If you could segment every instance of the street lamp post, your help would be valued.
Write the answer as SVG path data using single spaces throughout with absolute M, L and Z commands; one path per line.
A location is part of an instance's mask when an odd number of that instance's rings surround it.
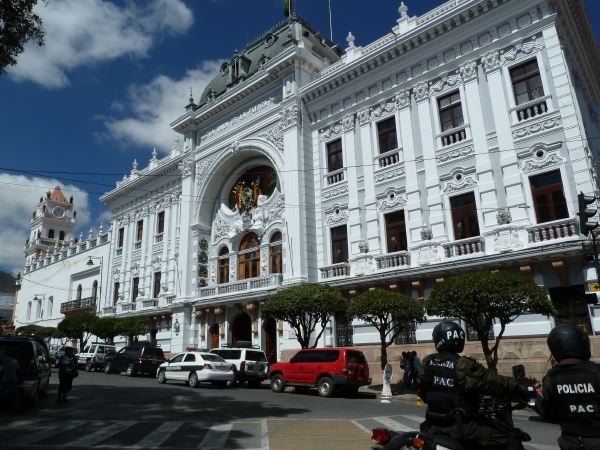
M 94 259 L 99 260 L 100 268 L 100 277 L 99 296 L 98 294 L 99 299 L 97 302 L 97 307 L 96 305 L 97 311 L 95 312 L 99 313 L 100 309 L 100 305 L 102 300 L 102 296 L 103 276 L 103 257 L 101 256 L 95 257 L 97 256 L 89 256 L 89 258 L 86 264 L 88 266 L 94 266 L 94 262 L 93 261 Z

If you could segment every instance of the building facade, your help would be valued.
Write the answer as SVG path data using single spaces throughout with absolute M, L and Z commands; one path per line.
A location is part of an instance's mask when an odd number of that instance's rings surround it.
M 600 333 L 600 309 L 589 302 L 588 283 L 597 281 L 588 246 L 577 225 L 577 193 L 596 194 L 596 166 L 599 150 L 597 105 L 600 99 L 600 82 L 593 70 L 600 66 L 600 55 L 581 0 L 452 0 L 421 16 L 410 16 L 403 2 L 393 28 L 378 40 L 361 47 L 350 32 L 343 50 L 299 17 L 292 17 L 254 40 L 222 66 L 197 103 L 191 97 L 183 115 L 169 125 L 183 140 L 160 160 L 154 152 L 146 168 L 136 167 L 101 199 L 112 212 L 111 229 L 100 233 L 95 248 L 66 250 L 29 262 L 22 279 L 16 324 L 32 321 L 28 309 L 37 288 L 32 281 L 51 278 L 53 267 L 59 268 L 70 294 L 78 276 L 91 280 L 91 274 L 67 267 L 71 260 L 81 265 L 87 254 L 102 258 L 102 294 L 94 304 L 100 315 L 148 317 L 149 338 L 173 352 L 192 347 L 209 348 L 246 339 L 262 347 L 272 359 L 298 345 L 287 325 L 261 316 L 261 303 L 277 290 L 305 281 L 333 284 L 349 297 L 372 287 L 391 288 L 422 299 L 446 276 L 465 271 L 502 269 L 525 274 L 544 287 L 564 318 L 581 324 L 589 333 Z M 323 345 L 369 344 L 379 342 L 374 328 L 338 316 L 323 337 Z M 547 335 L 556 319 L 531 314 L 520 317 L 506 330 L 507 337 Z M 401 343 L 427 342 L 438 319 L 432 317 L 403 334 Z

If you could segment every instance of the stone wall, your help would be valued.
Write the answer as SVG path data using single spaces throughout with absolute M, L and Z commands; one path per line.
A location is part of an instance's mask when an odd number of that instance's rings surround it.
M 521 364 L 525 366 L 527 376 L 535 378 L 541 382 L 544 375 L 550 367 L 549 359 L 550 355 L 546 342 L 546 336 L 536 338 L 504 338 L 501 343 L 499 353 L 498 371 L 502 374 L 512 376 L 511 368 L 515 365 Z M 421 359 L 435 350 L 432 342 L 419 344 L 403 345 L 393 345 L 387 348 L 388 360 L 394 369 L 394 373 L 392 383 L 398 383 L 401 378 L 400 359 L 402 351 L 416 351 Z M 380 345 L 364 345 L 355 347 L 363 351 L 369 364 L 370 373 L 374 384 L 381 384 L 382 376 L 380 368 Z M 475 358 L 485 366 L 485 359 L 479 342 L 466 342 L 464 355 Z M 592 357 L 595 361 L 600 362 L 600 336 L 590 336 L 592 347 Z M 298 350 L 287 350 L 282 353 L 282 361 L 288 361 Z

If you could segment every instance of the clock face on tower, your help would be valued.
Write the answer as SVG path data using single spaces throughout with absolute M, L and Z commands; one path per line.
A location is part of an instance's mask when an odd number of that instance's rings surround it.
M 62 218 L 65 214 L 65 210 L 64 208 L 60 206 L 55 206 L 52 211 L 55 216 L 59 218 Z

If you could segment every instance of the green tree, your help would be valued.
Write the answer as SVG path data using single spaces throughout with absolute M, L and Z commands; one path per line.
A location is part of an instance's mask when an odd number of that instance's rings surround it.
M 489 369 L 496 372 L 499 345 L 506 329 L 507 325 L 524 313 L 536 313 L 548 315 L 555 314 L 556 310 L 543 289 L 528 278 L 508 272 L 503 271 L 487 272 L 482 271 L 462 274 L 447 278 L 443 283 L 437 285 L 432 291 L 426 304 L 427 314 L 450 318 L 460 318 L 477 333 Z M 500 326 L 500 330 L 494 339 L 490 339 L 489 334 L 495 322 Z
M 100 317 L 92 324 L 91 331 L 94 335 L 102 339 L 109 344 L 113 344 L 116 336 L 120 335 L 121 331 L 121 323 L 123 319 L 121 319 L 114 317 Z
M 53 328 L 53 329 L 52 333 L 50 337 L 60 340 L 61 344 L 61 345 L 65 345 L 67 341 L 69 338 L 63 331 L 57 328 Z
M 117 328 L 118 333 L 115 335 L 123 336 L 127 337 L 129 343 L 137 341 L 139 335 L 144 335 L 147 333 L 148 325 L 146 319 L 139 317 L 129 317 L 120 319 L 118 323 Z
M 58 325 L 57 328 L 65 334 L 69 338 L 78 340 L 81 352 L 83 351 L 92 333 L 92 329 L 94 322 L 98 319 L 94 313 L 84 311 L 82 312 L 76 312 L 68 314 Z
M 295 332 L 298 341 L 302 348 L 315 348 L 333 313 L 343 312 L 347 309 L 348 303 L 338 290 L 332 287 L 318 284 L 302 284 L 279 291 L 267 300 L 262 307 L 262 312 L 265 317 L 272 317 L 277 320 L 287 321 Z M 314 340 L 311 346 L 311 339 L 314 335 Z M 321 330 L 316 331 L 319 325 Z
M 42 26 L 42 19 L 32 11 L 39 0 L 3 0 L 0 3 L 0 74 L 4 73 L 7 67 L 16 64 L 16 59 L 19 54 L 23 52 L 25 43 L 29 41 L 34 41 L 41 46 L 44 44 L 44 32 Z M 44 4 L 47 2 L 42 0 Z
M 416 299 L 399 293 L 383 289 L 374 289 L 363 292 L 354 299 L 348 309 L 348 316 L 362 320 L 372 326 L 378 331 L 380 339 L 381 365 L 382 371 L 387 363 L 387 349 L 402 331 L 402 324 L 410 322 L 422 322 L 424 318 L 424 308 Z
M 35 335 L 39 336 L 43 338 L 51 337 L 55 329 L 52 327 L 47 327 L 31 324 L 33 325 L 27 325 L 19 327 L 15 330 L 15 334 L 20 335 Z

